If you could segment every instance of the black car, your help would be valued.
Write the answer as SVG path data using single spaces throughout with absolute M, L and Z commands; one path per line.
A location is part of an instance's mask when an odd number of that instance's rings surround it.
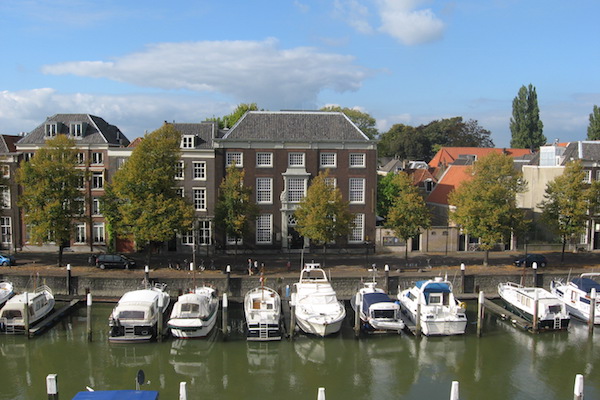
M 527 267 L 532 267 L 533 263 L 536 262 L 538 267 L 546 267 L 547 263 L 546 257 L 540 254 L 528 254 L 527 256 L 523 256 L 519 258 L 514 261 L 515 266 L 520 267 L 524 266 Z
M 110 268 L 121 268 L 126 269 L 135 268 L 136 264 L 134 260 L 119 254 L 99 254 L 96 259 L 96 266 L 101 269 Z

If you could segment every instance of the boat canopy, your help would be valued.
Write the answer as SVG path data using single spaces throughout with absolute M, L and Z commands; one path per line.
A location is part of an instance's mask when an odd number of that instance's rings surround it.
M 592 288 L 595 288 L 597 293 L 600 293 L 600 283 L 597 282 L 592 279 L 583 277 L 584 278 L 576 278 L 572 280 L 572 284 L 573 283 L 580 289 L 586 292 L 586 293 L 590 293 Z
M 71 400 L 159 400 L 159 391 L 120 390 L 110 390 L 108 391 L 92 391 L 94 392 L 86 391 L 77 393 Z
M 362 310 L 365 314 L 368 314 L 370 306 L 377 303 L 391 302 L 391 303 L 395 302 L 386 294 L 384 293 L 367 293 L 363 295 Z
M 416 282 L 416 286 L 420 289 L 426 284 L 424 291 L 426 293 L 450 293 L 451 289 L 448 283 L 444 282 L 435 282 L 423 280 Z

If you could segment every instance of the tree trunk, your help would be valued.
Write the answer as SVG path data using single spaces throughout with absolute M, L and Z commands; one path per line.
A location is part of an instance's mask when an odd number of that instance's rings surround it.
M 489 251 L 487 248 L 484 252 L 484 260 L 483 264 L 486 268 L 488 266 L 489 258 Z
M 561 261 L 561 265 L 564 261 L 564 257 L 566 245 L 566 238 L 567 237 L 563 236 L 562 244 Z
M 405 239 L 405 266 L 408 267 L 408 239 Z
M 63 253 L 64 247 L 61 243 L 61 245 L 59 245 L 58 260 L 58 267 L 61 267 L 63 262 Z

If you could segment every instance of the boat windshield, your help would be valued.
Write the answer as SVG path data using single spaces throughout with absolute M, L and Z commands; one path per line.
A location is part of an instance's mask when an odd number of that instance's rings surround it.
M 19 310 L 4 310 L 1 316 L 3 318 L 9 319 L 13 319 L 17 318 L 17 319 L 22 317 L 21 311 Z
M 428 297 L 428 303 L 426 304 L 433 305 L 449 305 L 449 300 L 450 294 L 446 292 L 442 293 L 426 293 L 426 297 Z
M 198 304 L 190 303 L 184 303 L 182 304 L 181 305 L 181 310 L 182 312 L 197 313 L 199 312 L 199 306 Z
M 385 318 L 392 319 L 396 318 L 396 314 L 394 309 L 390 309 L 386 310 L 373 310 L 372 313 L 372 317 L 375 318 Z
M 328 304 L 335 303 L 337 300 L 335 295 L 312 295 L 314 296 L 310 296 L 310 302 L 314 304 Z
M 561 306 L 559 305 L 552 305 L 548 306 L 548 312 L 551 313 L 557 314 L 561 313 Z
M 127 310 L 119 312 L 118 318 L 121 319 L 144 319 L 145 313 L 142 311 L 138 311 Z

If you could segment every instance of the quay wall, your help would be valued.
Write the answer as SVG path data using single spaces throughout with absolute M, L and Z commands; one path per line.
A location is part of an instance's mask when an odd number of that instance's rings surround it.
M 67 292 L 67 274 L 62 276 L 52 275 L 36 277 L 37 283 L 48 285 L 56 295 L 72 295 L 83 296 L 89 291 L 94 297 L 115 300 L 121 297 L 125 292 L 141 288 L 143 284 L 143 276 L 121 278 L 96 276 L 71 276 L 70 293 Z M 166 283 L 168 293 L 174 298 L 195 285 L 209 285 L 215 287 L 221 294 L 227 291 L 231 300 L 240 302 L 246 292 L 260 285 L 258 277 L 253 277 L 234 275 L 229 278 L 229 287 L 227 287 L 228 280 L 225 274 L 200 277 L 193 280 L 189 277 L 168 278 L 154 277 L 150 273 L 150 282 Z M 459 273 L 448 278 L 453 284 L 455 293 L 476 293 L 482 291 L 491 296 L 497 295 L 497 287 L 499 283 L 510 281 L 520 284 L 522 278 L 524 286 L 533 286 L 533 277 L 530 273 L 524 277 L 520 274 L 466 274 L 463 287 L 463 279 Z M 336 276 L 334 272 L 331 277 L 331 283 L 340 300 L 349 300 L 361 285 L 361 281 L 371 280 L 368 276 Z M 398 291 L 409 287 L 419 280 L 429 279 L 440 274 L 427 271 L 426 272 L 393 274 L 389 275 L 389 294 L 396 295 Z M 265 284 L 286 296 L 287 286 L 291 292 L 294 283 L 298 280 L 297 276 L 274 276 L 268 275 Z M 0 280 L 12 281 L 17 293 L 33 288 L 33 284 L 30 276 L 12 274 L 0 275 Z M 537 273 L 537 286 L 548 288 L 552 279 L 568 280 L 568 273 Z M 379 287 L 384 288 L 385 282 L 382 273 L 377 279 Z M 571 278 L 578 275 L 572 273 Z

